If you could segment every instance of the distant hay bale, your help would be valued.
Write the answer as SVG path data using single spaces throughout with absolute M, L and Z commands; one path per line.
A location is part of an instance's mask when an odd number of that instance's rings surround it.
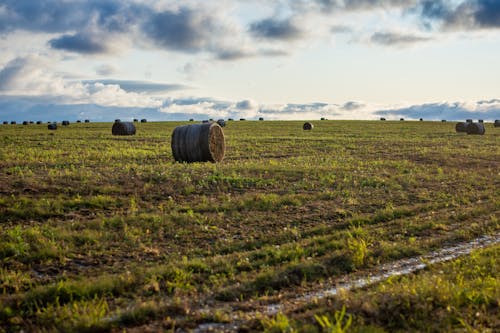
M 27 121 L 23 121 L 22 125 L 23 123 L 23 125 L 27 125 L 30 123 Z
M 146 123 L 147 121 L 147 119 L 141 119 L 141 123 Z
M 259 121 L 264 121 L 264 118 L 263 117 L 259 117 Z
M 311 130 L 315 127 L 314 126 L 312 123 L 308 122 L 307 122 L 303 124 L 303 130 Z
M 420 118 L 419 121 L 423 121 L 423 118 Z
M 90 123 L 90 121 L 91 120 L 87 119 L 83 122 L 88 123 Z
M 113 122 L 118 123 L 116 122 L 121 122 L 121 119 L 115 119 L 115 121 Z
M 440 121 L 442 122 L 446 122 L 448 121 L 444 119 L 442 120 Z
M 133 122 L 123 122 L 119 121 L 121 122 L 115 122 L 112 127 L 112 135 L 127 136 L 136 134 L 136 128 Z
M 37 121 L 36 124 L 38 125 L 42 124 L 42 121 Z
M 3 124 L 6 125 L 8 124 L 8 121 L 3 121 Z
M 479 119 L 478 122 L 480 123 L 484 123 L 484 120 L 483 119 Z
M 232 118 L 228 118 L 228 121 L 234 121 L 234 119 Z
M 48 130 L 57 130 L 57 124 L 55 123 L 52 123 L 48 124 Z
M 29 124 L 34 124 L 34 121 L 29 121 Z
M 172 133 L 171 142 L 171 146 L 174 158 L 177 162 L 204 162 L 208 161 L 213 162 L 222 162 L 225 152 L 225 142 L 223 130 L 219 124 L 215 123 L 208 123 L 206 124 L 195 124 L 176 127 Z
M 69 121 L 65 120 L 63 121 L 62 122 L 63 127 L 64 126 L 67 126 L 71 123 Z
M 500 127 L 500 120 L 495 120 L 494 123 L 494 127 Z
M 202 123 L 205 124 L 209 123 L 211 121 L 207 120 L 202 120 Z
M 469 123 L 466 130 L 467 132 L 467 134 L 478 135 L 484 135 L 485 133 L 485 128 L 483 123 Z
M 216 123 L 220 126 L 223 127 L 227 126 L 226 125 L 226 123 L 224 119 L 218 119 Z
M 81 120 L 77 120 L 77 123 L 81 123 Z
M 386 121 L 386 118 L 382 117 L 381 119 L 380 117 L 380 121 Z
M 404 121 L 404 118 L 400 118 L 400 121 Z
M 247 119 L 243 118 L 240 118 L 240 121 L 245 121 Z
M 138 122 L 138 119 L 135 119 L 134 117 L 133 122 Z
M 190 118 L 189 121 L 190 122 L 194 122 L 194 118 Z
M 11 121 L 10 124 L 12 125 L 16 125 L 17 124 L 16 121 Z
M 321 117 L 320 120 L 323 121 L 327 119 L 325 117 Z
M 464 122 L 460 122 L 455 125 L 455 129 L 457 133 L 465 133 L 467 132 L 467 128 L 469 124 L 470 123 Z
M 467 124 L 468 123 L 472 123 L 474 121 L 471 119 L 466 119 Z

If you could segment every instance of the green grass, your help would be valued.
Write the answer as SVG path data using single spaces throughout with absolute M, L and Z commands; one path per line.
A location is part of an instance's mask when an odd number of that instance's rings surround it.
M 379 264 L 414 256 L 484 235 L 498 235 L 500 210 L 500 150 L 498 146 L 500 132 L 488 123 L 485 136 L 469 136 L 455 133 L 453 123 L 430 122 L 316 121 L 313 131 L 302 131 L 302 122 L 233 122 L 224 129 L 227 149 L 225 160 L 220 163 L 174 163 L 170 147 L 170 135 L 179 122 L 139 123 L 134 137 L 112 137 L 110 123 L 74 124 L 49 132 L 44 125 L 0 127 L 0 331 L 100 331 L 153 327 L 191 329 L 208 320 L 230 321 L 232 309 L 253 309 L 255 302 L 316 286 L 345 275 L 375 270 Z M 273 324 L 305 329 L 350 329 L 364 325 L 384 330 L 417 329 L 434 322 L 429 313 L 415 319 L 402 319 L 393 328 L 383 323 L 384 308 L 362 321 L 356 304 L 346 304 L 346 314 L 337 299 L 327 308 L 305 318 L 299 312 L 255 322 L 258 329 L 274 331 Z M 359 300 L 368 297 L 365 304 L 378 304 L 377 296 L 388 300 L 386 307 L 406 301 L 406 291 L 400 287 L 394 294 L 360 291 Z M 468 323 L 476 308 L 464 301 L 460 318 L 442 327 L 453 330 L 461 319 Z M 487 320 L 479 329 L 495 328 Z M 464 263 L 463 272 L 473 267 Z M 348 328 L 347 317 L 354 319 Z

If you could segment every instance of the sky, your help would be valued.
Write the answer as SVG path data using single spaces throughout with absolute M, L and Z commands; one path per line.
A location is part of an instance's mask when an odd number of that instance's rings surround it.
M 0 121 L 51 121 L 89 119 L 95 121 L 122 119 L 177 120 L 219 118 L 284 120 L 337 119 L 420 119 L 433 120 L 500 119 L 500 0 L 184 0 L 0 0 Z

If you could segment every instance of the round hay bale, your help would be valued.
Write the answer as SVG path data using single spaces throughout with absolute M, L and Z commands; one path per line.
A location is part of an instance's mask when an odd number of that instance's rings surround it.
M 311 130 L 315 127 L 314 126 L 312 123 L 308 122 L 307 122 L 303 124 L 303 130 Z
M 138 122 L 138 119 L 135 119 L 134 117 L 133 122 Z
M 228 118 L 228 121 L 234 121 L 234 119 L 232 118 Z
M 52 123 L 48 124 L 48 130 L 57 130 L 57 124 L 55 123 Z
M 259 121 L 264 121 L 264 118 L 263 117 L 259 117 Z
M 27 121 L 23 121 L 22 125 L 23 123 L 23 125 L 27 125 L 30 123 Z
M 65 120 L 63 121 L 62 122 L 63 127 L 64 126 L 67 126 L 71 123 L 69 121 Z
M 135 135 L 136 133 L 136 128 L 133 122 L 123 122 L 119 121 L 121 122 L 115 122 L 112 127 L 112 135 L 118 135 L 122 136 Z
M 240 118 L 240 121 L 245 121 L 247 119 L 243 118 Z
M 484 120 L 483 119 L 479 119 L 478 122 L 480 123 L 484 123 Z
M 194 118 L 190 118 L 189 121 L 190 122 L 194 122 Z
M 466 130 L 467 134 L 478 135 L 484 135 L 485 133 L 485 128 L 483 123 L 469 123 Z
M 419 121 L 423 121 L 423 118 L 420 118 Z
M 469 124 L 470 123 L 464 122 L 460 122 L 456 124 L 455 129 L 457 133 L 465 133 L 467 132 L 467 128 Z
M 16 121 L 11 121 L 10 124 L 12 125 L 16 125 L 17 124 Z
M 323 121 L 327 119 L 325 117 L 321 117 L 320 120 Z
M 386 118 L 382 117 L 381 119 L 380 117 L 380 121 L 386 121 Z
M 81 123 L 81 120 L 77 120 L 77 123 Z
M 226 125 L 225 120 L 223 119 L 218 119 L 217 122 L 218 125 L 222 127 L 225 127 Z
M 400 118 L 400 121 L 404 121 L 404 118 Z
M 214 162 L 219 162 L 223 160 L 225 152 L 225 142 L 223 130 L 219 124 L 215 123 L 210 123 L 206 124 L 197 124 L 181 126 L 174 129 L 171 139 L 171 146 L 174 158 L 177 162 L 203 162 L 207 161 Z
M 42 121 L 37 121 L 36 124 L 38 125 L 42 124 Z
M 495 120 L 494 123 L 494 127 L 500 127 L 500 120 Z
M 443 123 L 448 121 L 446 120 L 443 119 L 443 120 L 440 121 L 443 122 Z
M 468 123 L 472 123 L 474 121 L 471 119 L 466 119 L 467 124 Z
M 83 122 L 88 123 L 90 123 L 90 121 L 91 120 L 87 119 Z
M 209 123 L 211 121 L 207 120 L 202 120 L 202 123 L 205 124 Z
M 8 121 L 3 121 L 3 124 L 6 125 L 8 124 Z
M 147 121 L 147 119 L 141 119 L 141 123 L 146 123 Z

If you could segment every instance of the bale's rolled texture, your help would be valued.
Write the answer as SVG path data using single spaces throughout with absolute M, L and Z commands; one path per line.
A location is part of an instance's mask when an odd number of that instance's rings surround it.
M 308 122 L 307 122 L 303 124 L 303 130 L 312 130 L 314 126 L 312 123 Z
M 467 127 L 467 134 L 480 135 L 484 135 L 485 133 L 485 128 L 483 123 L 469 123 Z
M 136 128 L 133 122 L 123 122 L 119 121 L 121 122 L 115 122 L 112 127 L 112 135 L 118 135 L 122 136 L 135 135 L 136 133 Z
M 146 123 L 147 121 L 147 119 L 141 119 L 141 123 Z
M 174 158 L 177 162 L 203 162 L 207 161 L 214 162 L 219 162 L 223 160 L 225 152 L 225 143 L 223 129 L 216 123 L 209 123 L 207 124 L 197 124 L 181 126 L 174 129 L 171 140 L 171 146 Z
M 64 126 L 67 126 L 71 123 L 69 121 L 65 120 L 63 121 L 62 122 L 63 127 Z
M 495 120 L 494 123 L 494 127 L 500 127 L 500 120 Z
M 223 119 L 218 119 L 217 122 L 218 125 L 222 127 L 225 127 L 226 125 L 225 120 Z
M 48 130 L 57 130 L 57 124 L 55 123 L 52 123 L 48 124 Z
M 457 133 L 465 133 L 467 132 L 467 128 L 469 124 L 470 123 L 464 122 L 460 122 L 456 124 L 455 128 Z

